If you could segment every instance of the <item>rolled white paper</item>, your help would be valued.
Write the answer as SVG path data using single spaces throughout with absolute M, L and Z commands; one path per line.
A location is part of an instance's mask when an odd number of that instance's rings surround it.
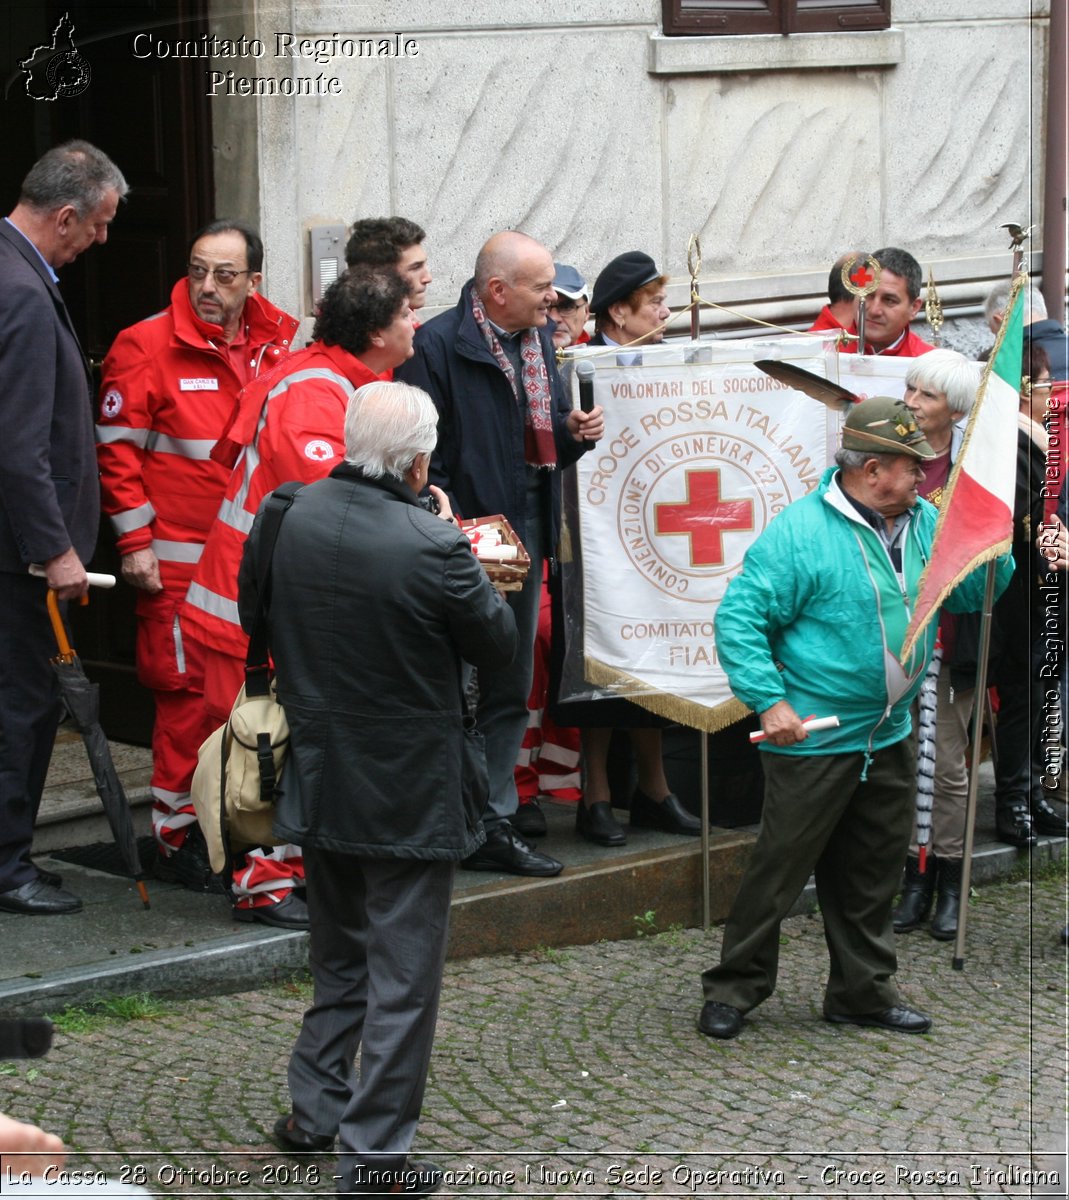
M 116 586 L 116 579 L 114 575 L 104 573 L 88 572 L 87 578 L 89 586 L 104 588 L 112 588 Z M 40 564 L 30 564 L 28 571 L 33 576 L 46 579 L 46 571 Z
M 810 732 L 839 727 L 840 723 L 838 716 L 833 715 L 825 717 L 812 717 L 802 722 L 803 728 Z M 750 742 L 756 744 L 766 739 L 766 734 L 762 731 L 754 731 L 749 736 Z

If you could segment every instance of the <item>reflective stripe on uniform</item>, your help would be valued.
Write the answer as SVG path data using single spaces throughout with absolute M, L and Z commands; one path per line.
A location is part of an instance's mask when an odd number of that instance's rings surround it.
M 235 471 L 239 465 L 242 473 L 238 489 L 232 498 L 224 498 L 217 514 L 217 520 L 241 533 L 242 537 L 248 537 L 256 513 L 248 511 L 248 500 L 252 480 L 260 463 L 260 458 L 255 443 L 244 447 Z
M 96 430 L 96 439 L 100 443 L 128 442 L 143 448 L 146 446 L 150 434 L 150 430 L 143 428 L 124 427 L 111 425 L 103 426 L 97 425 Z
M 201 556 L 204 544 L 195 542 L 181 542 L 169 540 L 153 539 L 150 547 L 158 560 L 183 563 L 197 563 Z
M 178 438 L 150 430 L 145 443 L 146 449 L 156 453 L 167 453 L 197 461 L 209 461 L 211 451 L 218 439 L 202 439 Z
M 207 613 L 235 626 L 240 627 L 239 611 L 237 602 L 215 592 L 194 581 L 189 587 L 186 596 L 187 602 Z
M 152 504 L 146 503 L 136 508 L 112 515 L 110 519 L 116 534 L 121 535 L 140 529 L 150 524 L 155 518 L 156 514 Z

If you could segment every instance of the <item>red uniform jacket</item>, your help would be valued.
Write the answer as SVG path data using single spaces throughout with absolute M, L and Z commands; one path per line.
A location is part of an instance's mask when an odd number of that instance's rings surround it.
M 247 300 L 244 313 L 247 360 L 245 379 L 239 376 L 217 326 L 201 321 L 191 307 L 186 279 L 176 282 L 169 308 L 120 332 L 104 361 L 97 439 L 104 512 L 111 517 L 122 555 L 149 547 L 156 553 L 165 590 L 182 593 L 188 583 L 222 498 L 230 472 L 208 456 L 229 419 L 244 381 L 275 365 L 288 351 L 299 322 L 254 292 Z
M 918 357 L 936 348 L 915 334 L 908 326 L 898 341 L 880 351 L 867 342 L 865 350 L 865 354 L 898 357 Z M 837 348 L 840 352 L 857 353 L 857 332 L 856 323 L 851 325 L 847 332 L 853 336 L 853 340 L 840 341 Z
M 237 605 L 238 575 L 244 544 L 262 499 L 282 483 L 295 480 L 310 483 L 325 476 L 344 459 L 344 418 L 349 399 L 356 388 L 382 378 L 342 348 L 318 342 L 289 356 L 274 370 L 251 383 L 240 395 L 236 417 L 227 437 L 242 446 L 182 608 L 182 622 L 205 646 L 244 659 L 248 642 L 240 624 Z

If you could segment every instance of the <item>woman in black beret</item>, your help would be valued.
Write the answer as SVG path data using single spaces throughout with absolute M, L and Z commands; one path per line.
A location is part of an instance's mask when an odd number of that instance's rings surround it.
M 600 273 L 595 283 L 590 304 L 591 313 L 595 316 L 595 333 L 590 342 L 590 346 L 636 346 L 658 343 L 663 340 L 663 326 L 670 316 L 665 289 L 669 277 L 661 275 L 651 256 L 639 251 L 632 251 L 617 256 Z M 625 365 L 640 355 L 622 352 L 618 359 Z
M 589 841 L 608 846 L 624 845 L 627 835 L 612 815 L 608 767 L 611 741 L 615 728 L 627 730 L 637 768 L 637 787 L 630 801 L 630 824 L 691 836 L 700 835 L 700 823 L 671 792 L 663 768 L 661 730 L 670 723 L 621 697 L 556 704 L 553 716 L 558 725 L 581 728 L 584 769 L 583 797 L 577 808 L 576 830 Z M 652 257 L 638 250 L 618 255 L 600 273 L 594 285 L 590 307 L 595 317 L 595 333 L 588 344 L 592 347 L 621 347 L 616 359 L 624 366 L 642 357 L 639 347 L 663 340 L 663 326 L 670 316 L 665 289 L 668 278 L 660 273 Z

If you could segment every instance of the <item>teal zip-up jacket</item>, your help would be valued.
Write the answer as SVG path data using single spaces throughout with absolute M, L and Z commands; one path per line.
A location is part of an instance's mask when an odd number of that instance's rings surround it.
M 797 755 L 870 753 L 895 743 L 911 732 L 909 706 L 919 688 L 934 647 L 938 621 L 933 620 L 912 653 L 907 672 L 896 663 L 934 535 L 937 510 L 922 498 L 910 512 L 910 525 L 902 537 L 904 597 L 884 543 L 840 491 L 837 467 L 830 467 L 813 492 L 790 505 L 770 523 L 745 556 L 741 573 L 730 583 L 715 618 L 717 654 L 735 696 L 758 714 L 786 699 L 801 717 L 837 715 L 839 728 L 811 733 L 807 739 L 788 748 L 762 744 L 764 752 Z M 977 611 L 983 604 L 986 566 L 971 573 L 947 599 L 946 608 L 953 612 Z M 1009 553 L 997 560 L 996 596 L 1005 588 L 1014 568 Z

